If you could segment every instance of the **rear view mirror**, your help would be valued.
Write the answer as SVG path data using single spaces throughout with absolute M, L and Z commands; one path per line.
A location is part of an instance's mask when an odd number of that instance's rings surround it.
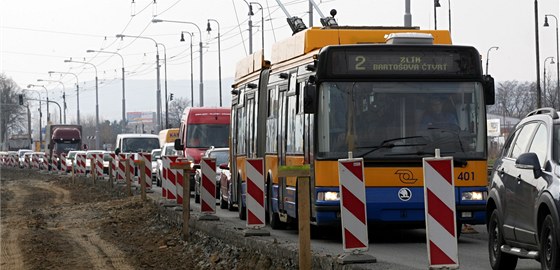
M 483 88 L 485 100 L 486 105 L 494 105 L 495 103 L 495 85 L 493 77 L 489 75 L 484 75 L 483 78 L 484 82 L 483 83 Z
M 183 149 L 183 145 L 181 144 L 181 140 L 179 139 L 175 139 L 174 144 L 174 148 L 175 150 L 182 151 Z
M 538 156 L 534 153 L 532 152 L 528 152 L 530 153 L 524 153 L 520 155 L 517 159 L 515 163 L 516 168 L 533 170 L 534 176 L 535 179 L 540 177 L 542 174 L 541 166 L 539 160 Z
M 315 113 L 316 111 L 316 89 L 315 80 L 314 76 L 310 76 L 304 87 L 303 96 L 304 94 L 303 101 L 304 113 Z

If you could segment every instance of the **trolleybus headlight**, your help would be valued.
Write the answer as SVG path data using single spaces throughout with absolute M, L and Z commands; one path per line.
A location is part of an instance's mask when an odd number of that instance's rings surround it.
M 486 194 L 486 192 L 480 191 L 470 191 L 466 192 L 463 192 L 461 198 L 461 200 L 466 201 L 480 201 L 485 200 Z
M 340 197 L 338 192 L 328 191 L 326 192 L 318 192 L 317 197 L 318 201 L 336 201 L 340 200 Z

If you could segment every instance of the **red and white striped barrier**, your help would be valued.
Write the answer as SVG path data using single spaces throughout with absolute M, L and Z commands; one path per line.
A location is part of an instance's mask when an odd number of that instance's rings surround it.
M 182 171 L 180 170 L 174 170 L 170 169 L 170 165 L 172 162 L 176 162 L 177 156 L 167 156 L 164 164 L 164 173 L 165 171 L 164 179 L 166 179 L 166 181 L 167 199 L 176 202 L 177 198 L 176 176 Z
M 144 161 L 144 168 L 138 168 L 138 170 L 144 169 L 145 173 L 145 183 L 146 190 L 151 190 L 152 188 L 152 171 L 151 154 L 149 153 L 139 153 L 139 159 Z M 141 180 L 139 176 L 139 178 L 139 183 Z
M 103 173 L 104 166 L 103 165 L 103 153 L 96 153 L 91 155 L 94 160 L 94 163 L 91 163 L 92 165 L 94 164 L 94 166 L 91 166 L 91 169 L 93 173 L 93 168 L 95 168 L 96 177 L 103 177 L 104 174 Z
M 84 153 L 78 153 L 75 155 L 76 167 L 76 171 L 75 169 L 76 174 L 80 175 L 85 176 L 86 172 L 86 161 L 87 155 Z
M 183 170 L 172 170 L 175 175 L 175 179 L 176 197 L 176 201 L 178 205 L 182 205 L 183 201 L 184 194 L 183 194 L 184 174 Z M 174 162 L 176 161 L 171 161 Z
M 39 170 L 40 169 L 39 158 L 37 155 L 32 155 L 31 159 L 32 168 L 35 169 Z
M 43 170 L 45 171 L 49 171 L 49 167 L 50 161 L 48 155 L 44 154 L 46 155 L 41 156 L 43 157 Z
M 30 156 L 24 155 L 23 158 L 24 159 L 23 164 L 23 168 L 29 169 L 33 166 L 31 166 L 31 161 L 29 157 Z
M 367 216 L 364 175 L 363 158 L 350 158 L 348 159 L 339 159 L 338 162 L 341 214 L 343 238 L 343 250 L 346 252 L 363 252 L 368 250 L 369 246 L 368 239 L 367 220 Z
M 116 179 L 117 172 L 116 169 L 117 165 L 116 167 L 117 160 L 116 159 L 116 154 L 114 153 L 110 153 L 110 160 L 109 165 L 111 169 L 113 179 Z
M 200 163 L 202 175 L 201 180 L 200 194 L 201 212 L 207 214 L 212 214 L 216 213 L 216 158 L 203 158 Z
M 118 161 L 117 180 L 125 181 L 125 174 L 128 160 L 125 154 L 119 154 L 118 157 Z
M 64 153 L 62 153 L 60 159 L 61 169 L 59 173 L 66 174 L 68 171 L 67 160 L 66 156 L 68 156 Z
M 57 173 L 58 171 L 58 166 L 57 155 L 53 153 L 52 156 L 51 161 L 50 159 L 51 163 L 51 172 Z
M 247 187 L 246 197 L 247 223 L 247 227 L 258 229 L 265 226 L 265 207 L 264 201 L 265 197 L 264 188 L 264 176 L 263 172 L 264 164 L 262 157 L 255 159 L 247 159 L 245 165 L 246 163 Z
M 439 149 L 436 149 L 436 158 L 423 158 L 425 210 L 426 214 L 426 227 L 427 245 L 430 269 L 434 267 L 441 268 L 455 269 L 459 267 L 456 225 L 455 192 L 454 184 L 453 161 L 452 157 L 439 158 Z

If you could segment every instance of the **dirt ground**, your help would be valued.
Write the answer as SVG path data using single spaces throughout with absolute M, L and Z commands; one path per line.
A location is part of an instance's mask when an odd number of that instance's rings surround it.
M 191 231 L 189 242 L 182 241 L 181 228 L 167 224 L 160 218 L 155 204 L 142 202 L 139 196 L 127 197 L 121 192 L 105 188 L 99 184 L 95 185 L 81 181 L 72 184 L 70 178 L 12 169 L 1 168 L 0 173 L 0 216 L 1 220 L 0 233 L 0 269 L 287 269 L 295 267 L 260 254 L 258 246 L 253 249 L 239 248 L 197 231 Z

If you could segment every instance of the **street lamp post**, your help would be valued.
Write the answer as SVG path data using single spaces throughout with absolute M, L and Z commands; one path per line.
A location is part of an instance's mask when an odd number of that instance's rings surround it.
M 487 52 L 486 59 L 486 75 L 488 75 L 488 71 L 489 59 L 489 54 L 492 49 L 498 50 L 500 48 L 496 46 L 493 46 L 489 48 Z
M 216 23 L 218 26 L 218 63 L 219 81 L 219 106 L 222 107 L 222 84 L 221 65 L 221 55 L 220 36 L 220 25 L 218 21 L 214 19 L 208 19 L 207 28 L 208 34 L 212 30 L 210 25 L 210 21 L 216 22 Z
M 537 108 L 540 108 L 542 103 L 541 102 L 541 98 L 540 77 L 540 58 L 539 39 L 538 18 L 538 0 L 534 0 L 534 4 L 535 24 L 535 37 L 536 59 L 536 79 L 537 101 Z
M 544 26 L 547 27 L 549 26 L 548 22 L 548 18 L 549 16 L 555 19 L 556 27 L 556 42 L 557 52 L 556 56 L 557 78 L 557 90 L 558 105 L 560 108 L 560 59 L 559 52 L 560 54 L 559 39 L 558 20 L 556 16 L 550 14 L 546 14 L 545 17 L 545 22 Z
M 26 86 L 29 88 L 34 87 L 41 87 L 45 90 L 46 94 L 47 106 L 47 125 L 50 124 L 50 117 L 49 102 L 48 92 L 47 88 L 43 85 L 28 84 L 30 85 Z
M 76 61 L 71 59 L 64 60 L 65 63 L 73 63 L 71 62 L 90 65 L 94 67 L 95 73 L 95 79 L 96 99 L 96 119 L 95 138 L 96 149 L 100 149 L 99 128 L 99 114 L 98 93 L 98 75 L 97 68 L 94 64 L 87 62 L 80 61 Z
M 80 105 L 79 98 L 79 84 L 78 77 L 76 74 L 68 72 L 48 71 L 50 72 L 47 73 L 51 74 L 55 73 L 64 74 L 68 74 L 73 75 L 76 79 L 76 83 L 77 101 L 77 124 L 80 125 L 80 116 L 79 103 Z M 66 104 L 65 107 L 66 109 Z
M 183 42 L 185 41 L 184 37 L 184 33 L 185 33 L 189 34 L 190 38 L 190 66 L 191 64 L 190 71 L 191 91 L 191 107 L 194 107 L 194 99 L 193 80 L 193 57 L 192 42 L 193 34 L 189 32 L 183 31 L 181 33 L 181 37 L 180 41 Z
M 159 49 L 158 44 L 162 44 L 158 42 L 154 39 L 149 37 L 139 36 L 132 36 L 120 34 L 117 34 L 116 37 L 119 38 L 129 37 L 134 38 L 147 39 L 151 40 L 155 43 L 156 49 L 156 75 L 157 79 L 156 102 L 156 122 L 156 132 L 159 132 L 161 128 L 161 91 L 160 74 L 159 53 Z
M 122 117 L 122 132 L 125 133 L 126 129 L 126 116 L 125 95 L 125 70 L 124 59 L 123 57 L 120 53 L 116 52 L 108 51 L 90 50 L 85 51 L 88 53 L 94 52 L 101 53 L 105 53 L 117 55 L 121 58 L 122 66 Z
M 158 45 L 161 45 L 164 49 L 164 87 L 165 93 L 164 91 L 165 97 L 165 112 L 166 110 L 165 119 L 165 129 L 169 128 L 168 125 L 168 101 L 167 97 L 168 93 L 167 82 L 167 63 L 166 48 L 164 44 L 162 43 L 158 43 Z M 160 94 L 159 97 L 161 98 Z M 160 107 L 161 109 L 161 104 Z
M 252 10 L 252 6 L 245 0 L 244 1 L 248 6 L 249 10 L 248 14 L 249 18 L 248 23 L 249 41 L 249 54 L 252 54 L 253 50 L 252 41 L 253 41 L 252 34 L 252 15 L 254 15 Z
M 38 129 L 39 137 L 39 147 L 41 150 L 42 138 L 42 134 L 41 130 L 42 126 L 42 117 L 41 104 L 41 100 L 42 100 L 40 92 L 35 90 L 27 89 L 23 89 L 23 91 L 32 91 L 38 94 L 39 96 L 39 100 L 38 98 L 39 104 L 39 109 L 38 107 L 39 117 L 39 131 Z M 31 134 L 31 131 L 30 132 Z
M 554 64 L 554 57 L 550 56 L 548 57 L 546 57 L 543 63 L 543 94 L 545 98 L 546 96 L 546 90 L 547 92 L 546 83 L 547 78 L 546 75 L 546 64 L 548 59 L 551 59 L 550 64 Z
M 450 26 L 448 26 L 450 34 L 451 36 L 451 13 L 450 0 L 448 0 L 448 25 Z
M 153 24 L 154 23 L 163 22 L 180 23 L 193 25 L 198 29 L 199 33 L 200 40 L 199 44 L 200 56 L 200 79 L 199 90 L 200 98 L 199 96 L 200 102 L 200 106 L 202 107 L 204 106 L 203 91 L 204 86 L 203 85 L 203 49 L 202 36 L 200 27 L 196 24 L 191 22 L 181 21 L 166 20 L 158 19 L 152 19 Z
M 439 4 L 439 0 L 434 0 L 434 30 L 437 30 L 437 8 L 442 6 Z
M 63 88 L 63 96 L 64 118 L 64 124 L 66 124 L 66 107 L 67 109 L 65 98 L 65 86 L 63 82 L 62 81 L 54 80 L 37 79 L 38 82 L 44 82 L 42 81 L 49 82 L 57 82 L 61 84 Z
M 257 2 L 250 2 L 250 5 L 255 4 L 259 6 L 261 11 L 261 44 L 263 52 L 264 54 L 264 33 L 264 10 L 261 4 Z M 251 14 L 252 12 L 252 7 L 250 10 Z

